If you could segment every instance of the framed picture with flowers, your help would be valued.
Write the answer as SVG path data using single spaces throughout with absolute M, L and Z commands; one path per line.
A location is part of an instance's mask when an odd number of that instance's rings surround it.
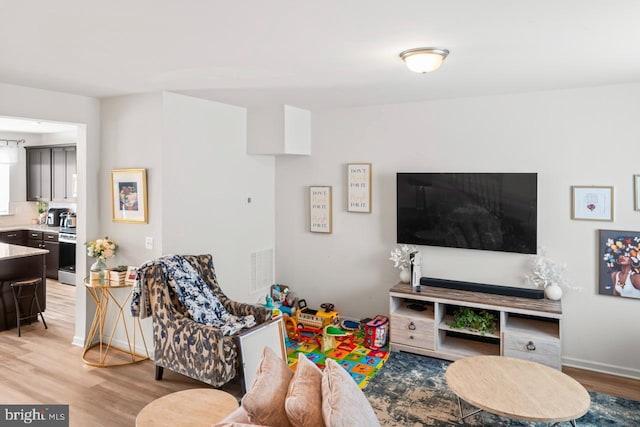
M 572 186 L 572 213 L 571 218 L 575 220 L 613 221 L 614 208 L 613 187 L 601 186 Z
M 599 294 L 640 299 L 640 231 L 627 231 L 599 230 Z
M 112 212 L 112 218 L 114 222 L 147 223 L 148 219 L 147 208 L 147 198 L 146 169 L 116 169 L 111 171 Z

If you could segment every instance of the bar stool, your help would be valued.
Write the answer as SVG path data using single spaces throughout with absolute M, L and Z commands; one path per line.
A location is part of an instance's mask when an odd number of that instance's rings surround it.
M 29 324 L 33 318 L 37 321 L 38 314 L 40 314 L 45 329 L 49 329 L 48 328 L 41 309 L 38 298 L 38 291 L 42 281 L 40 277 L 21 281 L 14 281 L 10 283 L 15 304 L 17 322 L 18 334 L 19 338 L 21 334 L 20 328 L 21 324 L 21 320 L 29 320 Z M 20 302 L 24 300 L 29 300 L 29 310 L 25 311 L 21 310 Z M 32 314 L 34 302 L 38 311 L 34 314 Z M 23 293 L 30 289 L 31 289 L 33 293 Z

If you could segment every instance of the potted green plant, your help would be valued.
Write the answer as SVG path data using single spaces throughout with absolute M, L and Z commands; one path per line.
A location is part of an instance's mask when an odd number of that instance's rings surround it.
M 463 329 L 480 333 L 481 335 L 490 334 L 494 334 L 497 328 L 496 315 L 486 310 L 477 310 L 467 307 L 460 307 L 454 312 L 453 321 L 446 323 L 449 326 L 456 329 Z

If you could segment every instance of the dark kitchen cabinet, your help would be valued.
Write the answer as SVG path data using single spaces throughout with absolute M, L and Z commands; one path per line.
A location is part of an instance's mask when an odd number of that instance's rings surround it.
M 27 161 L 27 201 L 50 201 L 52 192 L 51 183 L 51 148 L 46 148 L 26 147 Z
M 52 175 L 52 201 L 76 201 L 76 147 L 55 147 L 51 149 Z
M 28 230 L 27 233 L 27 246 L 36 248 L 45 249 L 49 251 L 45 258 L 46 268 L 46 278 L 58 279 L 59 259 L 59 249 L 58 234 L 52 232 L 32 231 Z
M 13 230 L 11 231 L 6 231 L 0 232 L 0 242 L 5 243 L 17 245 L 25 245 L 25 234 L 24 230 Z

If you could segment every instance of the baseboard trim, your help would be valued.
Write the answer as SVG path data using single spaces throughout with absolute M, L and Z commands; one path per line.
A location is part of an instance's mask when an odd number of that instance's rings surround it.
M 74 336 L 72 340 L 72 345 L 74 345 L 80 347 L 84 347 L 85 342 L 85 338 L 83 337 Z
M 616 366 L 574 358 L 563 357 L 562 362 L 563 366 L 578 368 L 597 372 L 640 380 L 640 370 L 638 369 Z

